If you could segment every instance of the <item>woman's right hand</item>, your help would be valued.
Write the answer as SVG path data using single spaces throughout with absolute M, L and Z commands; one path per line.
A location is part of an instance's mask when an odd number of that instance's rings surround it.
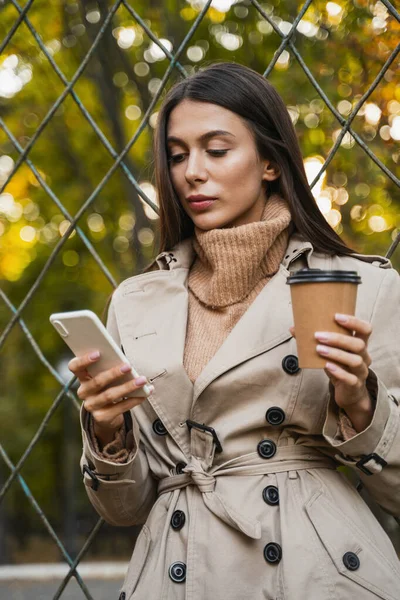
M 134 380 L 118 385 L 118 381 L 127 371 L 120 371 L 122 366 L 127 367 L 126 362 L 120 365 L 101 372 L 93 377 L 89 374 L 87 367 L 97 361 L 100 357 L 90 358 L 90 353 L 81 357 L 75 357 L 69 361 L 68 368 L 77 377 L 81 384 L 77 391 L 78 397 L 83 400 L 84 408 L 92 415 L 94 422 L 94 431 L 102 447 L 114 439 L 114 435 L 124 422 L 123 413 L 142 403 L 147 397 L 137 397 L 120 400 L 133 391 L 141 388 L 148 381 L 138 384 Z M 105 389 L 103 389 L 114 381 L 115 384 Z

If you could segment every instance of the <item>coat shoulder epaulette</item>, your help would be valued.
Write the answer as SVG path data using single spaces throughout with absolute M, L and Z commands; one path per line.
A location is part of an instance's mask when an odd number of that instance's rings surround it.
M 386 257 L 379 255 L 369 255 L 365 254 L 353 253 L 351 257 L 368 263 L 381 268 L 392 268 L 392 264 L 390 259 Z

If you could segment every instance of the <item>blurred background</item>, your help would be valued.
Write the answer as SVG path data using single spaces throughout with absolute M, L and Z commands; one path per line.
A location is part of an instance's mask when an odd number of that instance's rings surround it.
M 361 253 L 385 255 L 400 232 L 400 118 L 399 51 L 400 17 L 392 2 L 370 0 L 298 1 L 173 0 L 97 1 L 87 0 L 0 0 L 0 454 L 0 564 L 16 564 L 59 561 L 76 557 L 99 519 L 86 497 L 78 464 L 82 446 L 78 417 L 77 384 L 64 388 L 72 380 L 67 365 L 72 355 L 48 321 L 50 313 L 87 308 L 102 316 L 113 287 L 148 263 L 157 251 L 158 199 L 153 179 L 151 142 L 158 109 L 166 90 L 176 81 L 215 61 L 232 61 L 245 64 L 267 77 L 284 99 L 298 135 L 310 184 L 322 214 L 348 244 Z M 117 528 L 102 524 L 85 554 L 85 560 L 129 560 L 138 528 Z M 29 446 L 18 475 L 10 482 L 11 471 Z M 394 267 L 400 271 L 400 249 L 390 256 Z M 363 98 L 347 132 L 341 128 Z M 391 522 L 386 525 L 399 550 L 398 534 Z M 80 210 L 77 228 L 69 225 Z M 126 149 L 118 167 L 115 160 Z M 65 89 L 73 79 L 71 91 Z

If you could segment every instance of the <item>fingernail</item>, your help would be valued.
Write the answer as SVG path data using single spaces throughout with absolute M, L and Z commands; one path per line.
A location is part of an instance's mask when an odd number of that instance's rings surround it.
M 323 341 L 328 341 L 329 337 L 325 332 L 318 332 L 318 331 L 314 333 L 316 339 Z
M 154 390 L 155 389 L 153 385 L 151 385 L 149 386 L 150 392 L 151 394 Z
M 145 384 L 147 380 L 146 377 L 142 376 L 141 376 L 135 379 L 135 385 L 140 385 Z
M 131 366 L 128 364 L 123 364 L 125 365 L 121 366 L 120 370 L 122 373 L 126 373 L 130 371 L 131 371 Z
M 316 347 L 317 351 L 323 354 L 329 354 L 330 350 L 328 347 L 321 345 L 318 344 Z
M 99 357 L 100 356 L 100 352 L 98 351 L 96 351 L 89 354 L 89 358 L 93 360 Z
M 348 319 L 346 315 L 338 313 L 336 313 L 335 316 L 337 320 L 344 323 L 348 321 Z

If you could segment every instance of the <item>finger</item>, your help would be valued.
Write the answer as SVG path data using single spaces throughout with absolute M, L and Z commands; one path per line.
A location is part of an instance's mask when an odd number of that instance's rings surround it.
M 372 325 L 368 321 L 362 320 L 354 316 L 350 315 L 342 315 L 339 313 L 335 313 L 335 318 L 338 323 L 344 327 L 348 329 L 356 332 L 356 335 L 360 337 L 367 343 L 368 339 L 372 332 Z M 344 317 L 346 319 L 345 321 L 340 317 Z
M 117 403 L 118 404 L 112 404 L 106 407 L 92 411 L 90 411 L 95 421 L 101 426 L 109 426 L 116 417 L 121 414 L 133 408 L 143 402 L 143 399 L 138 397 L 136 398 L 130 398 Z M 86 409 L 86 402 L 85 407 Z
M 131 370 L 131 366 L 126 363 L 120 363 L 120 365 L 105 370 L 92 377 L 90 381 L 85 382 L 82 386 L 80 398 L 87 398 L 88 396 L 100 394 L 104 389 L 106 387 L 125 375 Z
M 321 345 L 338 348 L 355 354 L 360 355 L 367 366 L 370 366 L 372 361 L 367 349 L 367 343 L 362 339 L 355 336 L 349 336 L 344 334 L 329 332 L 315 332 L 314 337 Z
M 332 374 L 334 374 L 336 384 L 338 380 L 356 391 L 364 387 L 365 383 L 358 377 L 353 373 L 350 372 L 338 364 L 329 362 L 324 366 L 329 377 L 332 377 Z
M 94 410 L 98 410 L 111 405 L 115 405 L 116 402 L 120 403 L 121 399 L 134 391 L 141 389 L 145 384 L 145 383 L 137 385 L 133 379 L 132 381 L 126 382 L 120 385 L 112 385 L 99 394 L 92 396 L 88 396 L 85 401 L 85 408 L 90 412 Z M 146 398 L 144 391 L 143 393 L 143 399 Z M 139 403 L 144 400 L 139 399 Z
M 329 378 L 332 384 L 335 386 L 338 380 L 335 376 L 331 370 L 329 370 L 325 365 L 324 370 L 324 371 Z
M 368 375 L 368 368 L 363 359 L 359 354 L 348 353 L 348 352 L 335 348 L 334 348 L 319 344 L 317 346 L 317 351 L 319 355 L 327 359 L 347 368 L 358 377 L 366 379 Z
M 81 383 L 83 383 L 92 379 L 92 377 L 89 372 L 85 369 L 84 370 L 80 370 L 77 375 L 78 378 Z
M 361 354 L 366 352 L 367 347 L 366 342 L 362 339 L 358 337 L 339 333 L 329 332 L 321 332 L 317 331 L 314 335 L 315 339 L 320 343 L 338 348 L 352 352 L 357 354 Z
M 293 337 L 297 337 L 295 335 L 295 330 L 294 326 L 291 326 L 289 329 L 290 332 Z
M 96 354 L 97 350 L 87 354 L 81 357 L 75 357 L 69 361 L 68 366 L 69 370 L 76 375 L 79 379 L 81 376 L 85 377 L 89 375 L 90 376 L 87 370 L 87 367 L 92 364 L 99 360 L 100 356 L 99 352 L 97 357 Z

